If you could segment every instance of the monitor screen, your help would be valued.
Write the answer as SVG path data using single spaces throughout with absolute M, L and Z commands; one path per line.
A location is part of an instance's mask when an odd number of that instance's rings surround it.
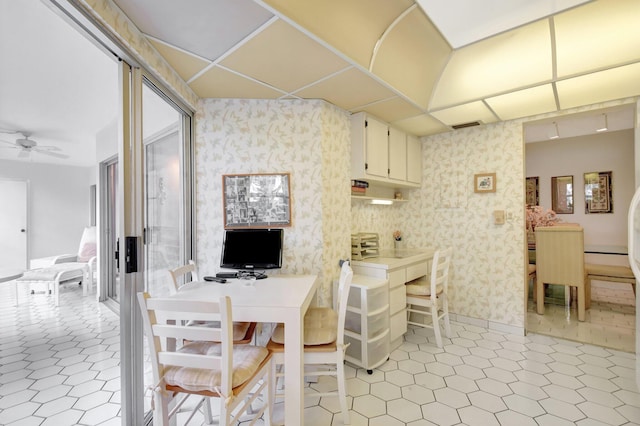
M 232 230 L 226 230 L 224 239 L 220 267 L 225 268 L 243 270 L 266 269 L 272 269 L 281 268 L 282 264 L 283 238 L 283 229 L 236 229 Z

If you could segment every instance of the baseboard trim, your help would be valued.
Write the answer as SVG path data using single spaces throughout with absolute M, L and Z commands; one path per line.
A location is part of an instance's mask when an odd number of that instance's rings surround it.
M 522 326 L 518 326 L 510 325 L 492 321 L 475 318 L 461 315 L 457 314 L 450 313 L 450 319 L 457 322 L 476 326 L 485 328 L 491 330 L 497 331 L 509 334 L 520 336 L 525 336 L 525 328 Z

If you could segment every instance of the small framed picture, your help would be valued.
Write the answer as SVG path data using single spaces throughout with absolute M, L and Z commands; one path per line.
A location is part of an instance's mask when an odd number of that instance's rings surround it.
M 526 177 L 526 204 L 530 206 L 535 206 L 539 205 L 539 177 Z
M 612 174 L 611 170 L 606 172 L 596 172 L 584 173 L 585 197 L 585 214 L 604 213 L 613 213 L 612 190 Z
M 480 174 L 474 174 L 474 193 L 483 193 L 496 192 L 496 173 L 484 173 Z

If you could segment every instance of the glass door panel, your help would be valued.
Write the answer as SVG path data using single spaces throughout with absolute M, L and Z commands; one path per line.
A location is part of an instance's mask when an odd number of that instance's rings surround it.
M 145 253 L 146 281 L 145 290 L 155 296 L 169 295 L 171 283 L 167 270 L 185 263 L 185 249 L 183 227 L 184 220 L 182 207 L 184 203 L 181 152 L 182 154 L 181 118 L 180 113 L 170 104 L 153 90 L 149 85 L 145 84 L 143 88 L 143 126 L 145 174 L 145 211 L 146 215 L 145 232 Z

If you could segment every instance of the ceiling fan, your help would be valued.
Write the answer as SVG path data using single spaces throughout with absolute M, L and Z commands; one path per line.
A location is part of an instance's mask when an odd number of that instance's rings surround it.
M 22 138 L 18 138 L 13 142 L 4 140 L 0 140 L 0 142 L 9 145 L 8 147 L 0 146 L 1 147 L 12 149 L 19 149 L 18 158 L 24 158 L 29 157 L 32 152 L 36 152 L 42 154 L 63 159 L 69 158 L 69 156 L 61 153 L 55 152 L 61 150 L 57 147 L 53 146 L 39 146 L 36 140 L 30 139 L 31 132 L 15 131 L 11 132 L 1 131 L 2 133 L 15 134 L 21 134 Z

